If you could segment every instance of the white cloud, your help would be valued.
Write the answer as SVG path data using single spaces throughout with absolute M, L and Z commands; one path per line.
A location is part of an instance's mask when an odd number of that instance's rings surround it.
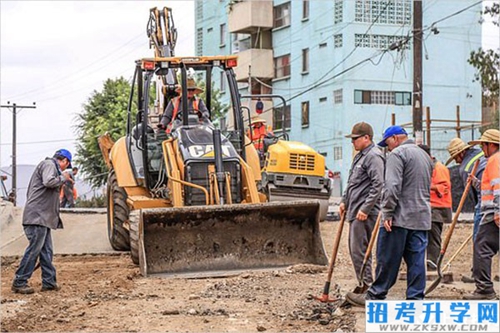
M 37 101 L 37 108 L 23 110 L 17 116 L 17 164 L 35 164 L 58 149 L 64 147 L 74 151 L 74 120 L 82 105 L 94 90 L 100 90 L 105 79 L 123 76 L 128 79 L 133 73 L 135 60 L 153 55 L 145 32 L 150 8 L 168 5 L 173 9 L 173 14 L 179 37 L 175 55 L 194 55 L 194 1 L 94 1 L 0 1 L 0 64 L 0 94 L 2 105 L 9 102 L 28 106 Z M 11 165 L 12 113 L 3 107 L 0 113 L 0 166 Z

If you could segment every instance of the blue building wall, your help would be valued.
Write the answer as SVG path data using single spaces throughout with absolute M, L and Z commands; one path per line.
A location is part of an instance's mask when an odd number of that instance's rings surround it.
M 411 17 L 405 24 L 371 23 L 355 22 L 356 1 L 337 0 L 333 1 L 310 1 L 309 19 L 302 19 L 302 1 L 291 1 L 291 26 L 273 29 L 272 36 L 274 57 L 291 54 L 291 74 L 289 78 L 273 80 L 273 92 L 291 100 L 291 120 L 290 139 L 307 143 L 320 152 L 325 153 L 328 167 L 334 171 L 340 171 L 345 185 L 353 154 L 351 142 L 344 137 L 356 122 L 363 121 L 372 124 L 375 134 L 374 142 L 380 140 L 384 129 L 391 125 L 391 113 L 395 114 L 397 124 L 408 124 L 408 129 L 411 133 L 412 105 L 366 104 L 354 104 L 354 90 L 412 92 L 413 53 L 412 40 L 408 43 L 408 48 L 402 51 L 389 51 L 381 56 L 381 48 L 360 46 L 355 48 L 355 35 L 373 34 L 404 37 L 411 35 L 412 25 Z M 481 90 L 479 82 L 473 82 L 474 68 L 466 62 L 471 51 L 481 46 L 480 4 L 457 15 L 436 24 L 439 34 L 433 34 L 430 29 L 432 23 L 473 4 L 472 0 L 450 0 L 430 1 L 423 0 L 424 49 L 423 72 L 423 106 L 431 108 L 431 119 L 456 120 L 456 106 L 461 109 L 461 119 L 479 121 L 481 117 Z M 197 20 L 196 28 L 202 28 L 204 33 L 202 53 L 207 55 L 232 53 L 229 35 L 225 47 L 219 48 L 219 25 L 225 23 L 227 28 L 227 1 L 203 1 L 203 20 Z M 445 146 L 457 134 L 454 129 L 434 128 L 431 132 L 432 153 L 442 162 L 449 158 Z M 304 128 L 301 123 L 301 102 L 309 102 L 309 126 Z M 302 73 L 302 51 L 309 47 L 309 70 L 307 74 Z M 479 131 L 463 130 L 460 136 L 466 141 L 479 135 Z M 334 91 L 342 88 L 342 103 L 334 103 Z M 342 35 L 342 47 L 335 47 L 334 35 Z M 433 127 L 454 126 L 454 123 L 442 123 L 432 122 Z M 351 70 L 351 67 L 372 56 L 376 56 Z M 274 6 L 288 2 L 284 0 L 275 0 Z M 319 82 L 324 82 L 313 89 L 305 91 Z M 334 155 L 335 147 L 337 152 L 337 159 Z M 206 33 L 211 26 L 212 32 Z M 410 9 L 414 5 L 409 1 Z

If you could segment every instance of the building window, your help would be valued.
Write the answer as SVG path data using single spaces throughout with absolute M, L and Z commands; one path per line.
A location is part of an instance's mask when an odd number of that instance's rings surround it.
M 334 146 L 334 160 L 342 160 L 342 146 Z
M 389 35 L 384 35 L 362 34 L 355 34 L 355 47 L 371 48 L 384 49 L 388 49 L 393 43 L 405 41 L 405 37 Z M 405 49 L 409 48 L 409 43 L 401 43 Z
M 304 20 L 309 18 L 309 1 L 307 0 L 303 0 L 302 5 L 302 19 Z
M 341 89 L 336 89 L 338 90 L 334 90 L 333 94 L 334 104 L 342 104 L 343 100 L 343 90 Z
M 226 81 L 225 72 L 221 72 L 220 75 L 220 89 L 221 93 L 224 93 L 226 90 Z
M 273 126 L 275 131 L 283 130 L 283 107 L 278 107 L 280 108 L 274 108 L 273 111 Z M 287 129 L 291 128 L 291 109 L 290 105 L 287 105 L 285 111 L 284 117 L 285 129 Z
M 319 100 L 320 104 L 322 102 L 326 102 L 327 101 L 327 97 L 323 97 L 319 98 Z
M 379 91 L 374 91 L 354 90 L 354 104 L 374 104 L 397 105 L 411 105 L 411 92 Z
M 226 24 L 221 24 L 220 27 L 220 46 L 225 46 L 226 36 Z
M 338 35 L 334 35 L 334 48 L 341 48 L 343 45 L 343 35 L 341 34 L 336 34 Z
M 377 23 L 384 24 L 404 25 L 408 25 L 411 23 L 412 9 L 412 0 L 395 0 L 388 2 L 389 1 L 371 0 L 356 0 L 355 7 L 355 22 L 371 23 L 376 21 Z
M 196 19 L 201 22 L 203 19 L 203 1 L 197 1 L 195 2 L 196 6 Z
M 209 27 L 208 29 L 207 27 L 207 33 L 209 33 L 213 31 L 213 27 Z
M 199 28 L 197 29 L 196 42 L 196 47 L 197 55 L 202 55 L 203 53 L 203 28 Z
M 288 77 L 290 76 L 290 55 L 288 54 L 274 59 L 275 74 L 275 78 L 279 78 Z
M 302 118 L 301 116 L 302 122 L 301 120 L 302 128 L 310 127 L 309 126 L 309 103 L 308 101 L 306 102 L 302 102 L 301 106 L 301 110 Z
M 335 0 L 334 15 L 334 24 L 341 23 L 343 20 L 343 0 Z
M 284 27 L 290 25 L 290 17 L 291 13 L 290 8 L 291 7 L 290 2 L 288 2 L 275 7 L 274 8 L 274 28 Z
M 309 72 L 309 49 L 307 48 L 302 50 L 302 73 L 305 73 Z
M 319 44 L 319 48 L 323 48 L 327 46 L 327 42 L 324 42 Z
M 398 105 L 412 105 L 412 93 L 408 92 L 395 92 L 395 104 Z

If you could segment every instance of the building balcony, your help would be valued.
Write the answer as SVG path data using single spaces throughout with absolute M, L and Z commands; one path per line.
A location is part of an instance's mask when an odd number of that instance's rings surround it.
M 236 77 L 237 81 L 241 82 L 247 81 L 249 76 L 249 66 L 251 66 L 251 76 L 254 77 L 266 79 L 270 79 L 274 78 L 274 68 L 273 51 L 270 49 L 247 49 L 249 50 L 242 51 L 238 53 L 238 66 L 234 70 Z
M 273 28 L 273 1 L 239 1 L 241 2 L 236 2 L 230 5 L 230 9 L 228 15 L 228 22 L 229 32 L 234 33 L 245 33 L 250 34 L 255 33 L 260 30 L 268 30 Z

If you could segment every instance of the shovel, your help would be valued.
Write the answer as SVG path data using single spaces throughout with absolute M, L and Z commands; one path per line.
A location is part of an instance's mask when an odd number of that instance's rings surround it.
M 330 287 L 333 270 L 335 264 L 342 233 L 345 220 L 346 212 L 344 212 L 341 217 L 339 226 L 336 235 L 333 246 L 333 250 L 331 259 L 330 259 L 327 277 L 323 290 L 323 294 L 319 297 L 314 296 L 315 299 L 319 301 L 324 303 L 337 301 L 337 299 L 330 299 L 329 296 Z
M 473 237 L 473 234 L 471 234 L 460 246 L 457 250 L 443 267 L 443 271 L 447 271 L 451 266 L 452 261 L 453 261 Z
M 431 292 L 438 286 L 441 281 L 443 277 L 443 273 L 441 269 L 441 266 L 443 258 L 448 246 L 453 232 L 466 199 L 470 189 L 472 181 L 472 178 L 469 177 L 465 189 L 463 193 L 458 207 L 444 241 L 439 255 L 437 261 L 437 270 L 438 276 L 427 289 L 424 295 L 427 296 Z M 470 175 L 475 175 L 477 169 L 479 164 L 479 160 L 475 162 L 475 163 Z
M 370 257 L 373 247 L 378 235 L 381 220 L 382 212 L 379 212 L 373 231 L 372 231 L 370 240 L 364 256 L 364 259 L 360 271 L 359 275 L 358 284 L 352 292 L 358 294 L 363 294 L 368 290 L 369 286 L 364 281 L 364 274 L 366 269 L 367 263 Z

